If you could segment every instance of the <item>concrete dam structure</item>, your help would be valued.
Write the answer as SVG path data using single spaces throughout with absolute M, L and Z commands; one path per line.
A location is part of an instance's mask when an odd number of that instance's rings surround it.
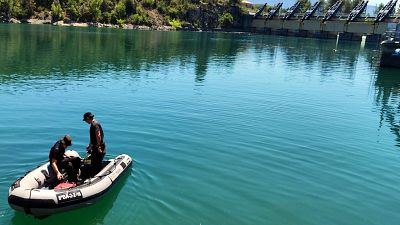
M 245 27 L 253 32 L 268 34 L 321 38 L 338 38 L 341 40 L 350 40 L 361 41 L 362 37 L 366 37 L 366 42 L 379 42 L 382 36 L 386 31 L 389 23 L 399 23 L 400 17 L 393 16 L 397 2 L 397 0 L 391 0 L 377 13 L 376 17 L 369 17 L 363 16 L 368 3 L 368 1 L 362 1 L 349 13 L 345 15 L 340 13 L 344 2 L 340 0 L 334 4 L 323 14 L 320 13 L 322 7 L 321 2 L 317 2 L 300 15 L 298 12 L 301 7 L 300 0 L 283 14 L 277 15 L 282 6 L 282 2 L 273 7 L 265 14 L 264 13 L 267 3 L 262 6 L 255 15 L 250 15 L 246 18 Z

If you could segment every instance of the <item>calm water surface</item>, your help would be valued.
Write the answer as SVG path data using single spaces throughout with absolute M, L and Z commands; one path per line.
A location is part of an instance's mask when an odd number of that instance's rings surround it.
M 400 70 L 378 68 L 377 47 L 362 46 L 358 43 L 340 43 L 336 46 L 335 40 L 322 40 L 241 34 L 163 32 L 0 24 L 0 165 L 0 225 L 54 224 L 185 225 L 236 225 L 365 225 L 400 224 L 400 137 L 399 132 Z M 85 111 L 92 111 L 103 126 L 108 144 L 108 158 L 126 152 L 136 160 L 131 172 L 96 205 L 52 216 L 41 221 L 14 211 L 7 205 L 8 187 L 26 171 L 47 160 L 49 148 L 62 135 L 68 133 L 73 136 L 73 148 L 82 154 L 89 138 L 89 127 L 80 119 Z

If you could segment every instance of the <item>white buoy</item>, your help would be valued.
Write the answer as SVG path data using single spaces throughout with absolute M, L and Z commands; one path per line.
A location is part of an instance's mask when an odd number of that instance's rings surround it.
M 364 50 L 365 45 L 366 41 L 366 37 L 364 34 L 361 39 L 361 43 L 360 48 L 362 50 Z
M 335 49 L 332 51 L 336 52 L 338 48 L 339 37 L 339 33 L 337 33 L 336 44 Z

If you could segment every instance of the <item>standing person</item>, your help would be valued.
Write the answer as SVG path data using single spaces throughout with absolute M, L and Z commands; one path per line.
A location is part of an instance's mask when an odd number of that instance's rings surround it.
M 50 177 L 50 183 L 54 185 L 58 183 L 59 181 L 63 179 L 63 176 L 61 172 L 62 170 L 65 166 L 64 154 L 67 147 L 72 145 L 72 139 L 70 135 L 66 135 L 61 138 L 61 139 L 57 141 L 51 149 L 49 153 L 49 160 L 51 169 L 49 169 Z M 52 175 L 51 172 L 55 172 Z
M 91 158 L 91 172 L 92 176 L 96 175 L 102 168 L 102 161 L 106 152 L 106 148 L 104 140 L 104 133 L 102 127 L 98 121 L 94 119 L 94 115 L 90 112 L 86 112 L 83 116 L 83 121 L 91 125 L 90 128 L 90 142 L 88 146 L 87 147 L 87 151 Z

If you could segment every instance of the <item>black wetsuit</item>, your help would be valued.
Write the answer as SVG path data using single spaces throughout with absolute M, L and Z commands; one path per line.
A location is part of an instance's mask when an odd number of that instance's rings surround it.
M 49 153 L 49 160 L 50 164 L 48 169 L 49 171 L 49 177 L 46 181 L 46 186 L 48 186 L 52 188 L 57 185 L 60 181 L 57 178 L 56 172 L 54 170 L 51 165 L 51 162 L 53 158 L 54 160 L 55 158 L 57 167 L 60 173 L 62 173 L 62 169 L 65 168 L 65 162 L 63 161 L 64 157 L 65 149 L 61 143 L 61 139 L 54 144 Z
M 62 147 L 61 140 L 58 140 L 51 149 L 49 154 L 49 158 L 50 164 L 52 159 L 56 159 L 56 164 L 58 169 L 60 173 L 62 173 L 67 180 L 72 182 L 76 182 L 77 178 L 77 176 L 81 161 L 79 157 L 73 158 L 64 157 L 65 150 L 66 149 Z M 54 185 L 58 183 L 57 177 L 54 170 L 54 173 L 51 177 L 50 182 Z M 51 167 L 51 163 L 50 166 L 52 170 L 53 168 Z M 55 174 L 55 178 L 53 177 Z
M 49 153 L 49 163 L 50 161 L 50 164 L 52 159 L 56 159 L 56 164 L 60 172 L 61 172 L 62 167 L 63 167 L 62 163 L 64 158 L 65 148 L 64 149 L 61 143 L 61 140 L 58 140 L 51 149 Z
M 96 121 L 96 122 L 91 124 L 90 129 L 90 144 L 91 156 L 92 176 L 96 175 L 102 168 L 102 161 L 106 152 L 106 148 L 104 140 L 104 133 L 101 124 Z M 97 143 L 96 132 L 96 131 L 100 131 L 101 140 L 100 142 L 102 143 Z M 99 145 L 101 147 L 102 153 L 99 153 L 98 149 Z

